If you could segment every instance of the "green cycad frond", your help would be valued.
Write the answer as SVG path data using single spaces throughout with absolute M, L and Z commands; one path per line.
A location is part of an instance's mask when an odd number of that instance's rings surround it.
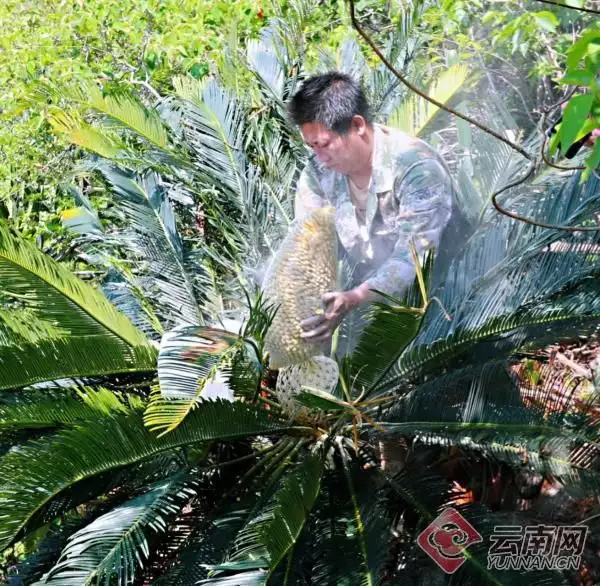
M 438 296 L 451 318 L 450 322 L 438 305 L 430 306 L 418 336 L 400 359 L 396 371 L 396 383 L 403 377 L 436 369 L 470 353 L 470 360 L 478 360 L 487 352 L 488 358 L 506 356 L 526 344 L 545 345 L 563 337 L 567 339 L 585 331 L 592 332 L 598 322 L 598 306 L 597 285 L 598 263 L 594 252 L 600 241 L 600 232 L 568 236 L 553 230 L 545 230 L 496 216 L 484 222 L 440 279 L 441 285 L 430 294 Z M 580 185 L 576 175 L 557 189 L 550 181 L 537 197 L 523 195 L 513 200 L 518 211 L 530 216 L 534 214 L 556 223 L 573 224 L 590 220 L 600 202 L 599 182 L 592 178 L 589 185 Z M 561 237 L 560 248 L 553 247 Z
M 438 107 L 417 95 L 411 95 L 408 99 L 393 111 L 390 116 L 388 122 L 390 126 L 398 128 L 413 136 L 421 136 L 427 126 L 440 111 Z M 468 66 L 456 64 L 443 73 L 431 84 L 426 93 L 441 103 L 446 103 L 461 89 L 468 77 Z
M 417 277 L 413 283 L 399 300 L 388 299 L 389 303 L 375 303 L 367 317 L 367 321 L 354 352 L 344 360 L 344 371 L 348 384 L 359 392 L 366 391 L 377 383 L 394 364 L 418 332 L 425 309 L 425 301 Z M 433 255 L 428 255 L 421 270 L 425 290 L 427 289 L 433 265 Z
M 30 311 L 34 323 L 50 325 L 45 330 L 47 338 L 38 337 L 34 343 L 28 341 L 31 337 L 22 333 L 25 325 L 13 319 L 3 323 L 0 350 L 0 388 L 8 388 L 75 375 L 110 374 L 111 368 L 118 372 L 153 369 L 153 351 L 143 334 L 134 327 L 128 319 L 117 311 L 100 292 L 75 277 L 65 268 L 40 251 L 30 243 L 13 234 L 5 224 L 0 223 L 0 271 L 3 276 L 0 291 L 7 307 Z M 97 348 L 98 357 L 93 358 L 93 345 Z M 81 356 L 77 356 L 79 343 L 81 343 Z M 89 364 L 82 360 L 86 356 L 91 359 Z M 100 354 L 107 360 L 104 364 L 100 359 Z
M 410 421 L 402 423 L 378 423 L 387 433 L 415 437 L 425 444 L 457 446 L 509 464 L 517 468 L 526 465 L 530 469 L 559 478 L 563 482 L 578 480 L 584 472 L 573 462 L 570 455 L 574 447 L 589 440 L 585 437 L 580 437 L 559 425 L 532 425 L 528 423 L 505 423 L 496 421 L 484 422 L 443 422 L 434 421 Z M 588 469 L 585 473 L 589 478 L 591 486 L 600 479 L 600 473 Z M 594 434 L 590 433 L 584 435 L 599 437 L 598 429 Z
M 546 301 L 541 301 L 507 313 L 489 318 L 482 323 L 468 327 L 460 328 L 448 335 L 429 344 L 420 343 L 418 338 L 402 355 L 388 380 L 383 382 L 380 389 L 400 389 L 404 381 L 415 375 L 421 376 L 428 372 L 439 370 L 450 363 L 460 364 L 457 359 L 473 361 L 482 360 L 485 356 L 496 358 L 503 356 L 507 357 L 513 352 L 526 345 L 532 348 L 545 346 L 559 339 L 571 339 L 581 335 L 593 333 L 600 324 L 600 299 L 597 294 L 597 286 L 593 283 L 584 283 L 580 288 L 562 293 Z
M 476 129 L 472 130 L 472 137 L 465 145 L 460 132 L 461 124 L 470 128 L 467 122 L 457 120 L 459 143 L 468 151 L 460 162 L 456 176 L 459 189 L 457 194 L 465 212 L 473 221 L 479 220 L 482 213 L 490 208 L 491 195 L 525 172 L 528 161 L 506 144 Z M 489 109 L 489 114 L 486 118 L 486 122 L 492 129 L 511 140 L 518 140 L 518 125 L 502 102 L 491 93 L 485 107 Z M 539 132 L 535 133 L 524 141 L 523 146 L 529 153 L 539 152 L 540 144 Z
M 50 338 L 31 343 L 6 346 L 0 345 L 0 390 L 24 387 L 47 381 L 95 377 L 108 377 L 119 374 L 132 373 L 146 373 L 153 375 L 156 369 L 156 350 L 148 345 L 129 347 L 112 337 L 102 334 L 87 334 L 83 336 L 68 336 L 60 338 Z
M 24 343 L 37 343 L 49 338 L 58 338 L 68 334 L 68 330 L 61 328 L 59 323 L 41 318 L 37 315 L 33 309 L 26 307 L 12 307 L 9 309 L 5 309 L 0 306 L 0 346 L 8 345 L 18 340 Z
M 238 536 L 234 545 L 234 553 L 229 557 L 229 562 L 234 565 L 251 561 L 255 568 L 264 567 L 273 572 L 293 546 L 307 520 L 318 495 L 323 472 L 323 464 L 319 457 L 311 455 L 305 458 L 294 473 L 289 475 L 275 495 L 271 504 L 248 523 Z
M 40 441 L 33 441 L 0 459 L 0 478 L 5 479 L 0 485 L 0 546 L 6 547 L 21 534 L 30 519 L 51 503 L 54 498 L 83 480 L 89 479 L 101 473 L 134 465 L 162 453 L 184 446 L 219 439 L 236 439 L 254 435 L 280 432 L 294 428 L 288 423 L 280 420 L 267 412 L 245 404 L 216 401 L 205 403 L 189 415 L 176 430 L 164 437 L 158 439 L 144 426 L 142 415 L 139 411 L 111 417 L 96 418 L 78 423 L 72 428 Z
M 206 253 L 214 257 L 217 263 L 238 274 L 248 267 L 255 269 L 257 264 L 273 251 L 274 240 L 281 236 L 281 226 L 270 217 L 275 214 L 285 218 L 282 196 L 289 197 L 284 185 L 272 179 L 273 173 L 267 173 L 265 179 L 259 166 L 251 162 L 248 154 L 249 128 L 258 126 L 256 138 L 262 142 L 261 132 L 274 132 L 259 121 L 253 125 L 246 121 L 249 114 L 244 102 L 236 98 L 214 80 L 202 83 L 186 78 L 180 78 L 173 82 L 181 102 L 172 107 L 178 118 L 177 124 L 186 143 L 193 153 L 196 176 L 205 189 L 202 195 L 206 220 L 212 232 L 220 234 L 219 243 Z M 277 152 L 266 153 L 263 144 L 254 145 L 263 166 L 274 166 L 268 155 L 277 156 Z M 288 158 L 286 179 L 293 180 L 292 163 Z
M 288 479 L 282 488 L 275 496 L 275 506 L 271 520 L 262 525 L 260 532 L 269 556 L 269 565 L 272 570 L 281 562 L 288 551 L 292 548 L 304 525 L 318 495 L 323 471 L 323 464 L 317 456 L 308 456 L 299 466 L 295 474 Z
M 196 300 L 193 282 L 187 270 L 182 241 L 176 225 L 174 210 L 167 196 L 165 187 L 157 174 L 151 173 L 137 177 L 113 166 L 99 165 L 99 169 L 110 185 L 119 207 L 124 211 L 134 234 L 124 239 L 125 244 L 145 262 L 153 279 L 152 285 L 155 292 L 147 291 L 148 297 L 157 296 L 157 310 L 167 323 L 177 323 L 182 321 L 191 324 L 202 323 L 203 319 Z
M 65 135 L 70 142 L 98 154 L 103 157 L 110 159 L 116 158 L 119 154 L 123 154 L 122 145 L 120 145 L 109 135 L 100 131 L 94 126 L 89 124 L 73 113 L 69 113 L 59 110 L 48 115 L 48 119 L 55 131 Z
M 290 584 L 303 584 L 308 576 L 316 584 L 363 584 L 362 580 L 365 576 L 363 558 L 357 534 L 353 504 L 348 494 L 347 482 L 339 465 L 324 476 L 313 510 L 288 560 L 271 579 L 275 583 L 282 583 L 284 574 L 288 576 Z M 388 533 L 390 526 L 386 511 L 378 507 L 372 510 L 375 515 L 380 514 L 378 531 L 371 523 L 370 512 L 365 511 L 365 504 L 373 502 L 384 503 L 381 491 L 376 490 L 373 484 L 366 480 L 361 469 L 360 478 L 356 477 L 357 495 L 361 518 L 366 522 L 364 528 L 368 535 L 367 555 L 370 555 L 371 536 L 378 555 L 385 557 Z M 370 557 L 369 566 L 378 577 L 379 560 Z M 363 498 L 365 489 L 370 489 L 372 498 Z
M 195 164 L 198 171 L 205 177 L 209 184 L 223 185 L 241 202 L 246 194 L 246 156 L 244 150 L 244 113 L 234 97 L 213 80 L 204 83 L 186 78 L 176 78 L 173 83 L 177 95 L 185 101 L 181 121 L 187 141 L 196 154 Z
M 281 26 L 275 21 L 261 31 L 259 39 L 250 39 L 247 44 L 246 55 L 249 67 L 257 76 L 272 97 L 279 105 L 283 106 L 284 93 L 286 78 L 283 64 L 287 61 L 286 46 L 276 42 L 281 38 Z
M 40 251 L 27 241 L 14 235 L 5 224 L 0 223 L 0 267 L 3 277 L 1 288 L 3 294 L 31 309 L 39 318 L 57 322 L 72 335 L 101 334 L 111 334 L 130 346 L 145 345 L 146 339 L 125 317 L 118 313 L 104 297 L 92 287 L 78 279 L 65 268 Z
M 217 565 L 222 561 L 236 534 L 239 530 L 247 513 L 243 503 L 236 503 L 223 512 L 219 511 L 215 519 L 208 523 L 195 522 L 191 533 L 184 543 L 179 542 L 171 568 L 157 580 L 153 582 L 153 586 L 196 586 L 201 579 L 206 579 L 209 574 L 209 568 Z M 171 549 L 170 554 L 175 553 Z
M 108 116 L 115 121 L 132 130 L 160 149 L 168 150 L 169 146 L 167 133 L 156 110 L 147 108 L 133 95 L 122 93 L 112 96 L 104 96 L 101 91 L 96 85 L 89 84 L 84 86 L 67 88 L 58 93 L 80 104 L 94 109 L 99 112 Z
M 129 409 L 114 393 L 106 389 L 83 389 L 77 393 L 78 397 L 74 395 L 44 396 L 40 398 L 40 391 L 35 391 L 37 395 L 29 394 L 18 398 L 14 403 L 0 406 L 0 430 L 29 429 L 64 426 L 69 426 L 79 421 L 92 419 L 118 413 L 126 413 Z M 141 407 L 141 401 L 133 396 L 129 398 L 135 406 Z
M 355 484 L 356 478 L 353 478 L 354 467 L 351 464 L 352 460 L 343 447 L 342 441 L 340 443 L 340 455 L 348 492 L 349 499 L 352 504 L 356 538 L 359 545 L 358 549 L 360 553 L 360 584 L 366 586 L 371 586 L 375 585 L 377 567 L 379 564 L 374 563 L 374 559 L 378 552 L 381 554 L 381 546 L 374 551 L 368 545 L 366 531 L 366 521 L 364 517 L 365 510 L 361 506 Z
M 192 410 L 198 407 L 206 391 L 217 373 L 217 369 L 239 339 L 236 335 L 218 329 L 184 326 L 171 331 L 163 336 L 158 361 L 158 374 L 161 392 L 155 393 L 144 415 L 146 425 L 153 431 L 167 433 L 176 428 Z M 210 398 L 214 398 L 214 394 L 210 393 Z
M 39 583 L 60 586 L 76 586 L 100 584 L 106 584 L 116 577 L 120 584 L 131 583 L 149 554 L 148 541 L 150 530 L 156 533 L 164 532 L 168 521 L 179 509 L 182 503 L 195 494 L 192 483 L 187 481 L 181 474 L 154 485 L 147 493 L 122 504 L 98 518 L 71 536 L 58 562 L 43 578 Z

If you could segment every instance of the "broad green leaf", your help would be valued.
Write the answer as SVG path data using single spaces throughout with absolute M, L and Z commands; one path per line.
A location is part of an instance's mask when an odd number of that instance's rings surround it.
M 573 142 L 579 131 L 584 124 L 590 112 L 594 98 L 592 94 L 586 94 L 573 97 L 569 102 L 564 110 L 562 123 L 558 132 L 561 144 L 561 154 L 564 155 Z
M 549 152 L 552 156 L 556 151 L 560 142 L 560 137 L 558 133 L 558 132 L 554 134 L 553 133 L 552 137 L 549 142 Z
M 557 17 L 554 13 L 547 11 L 543 11 L 534 13 L 534 18 L 538 26 L 548 32 L 554 32 L 559 25 L 559 21 Z
M 582 58 L 586 53 L 590 44 L 596 42 L 600 42 L 600 30 L 590 30 L 585 32 L 582 36 L 570 49 L 567 54 L 567 68 L 570 70 L 576 68 Z
M 581 139 L 586 135 L 596 129 L 600 127 L 600 122 L 592 118 L 588 118 L 580 129 L 575 138 L 574 141 L 575 142 Z
M 594 75 L 590 71 L 586 70 L 574 70 L 572 71 L 568 71 L 559 81 L 560 84 L 567 85 L 586 86 L 590 84 L 594 78 Z

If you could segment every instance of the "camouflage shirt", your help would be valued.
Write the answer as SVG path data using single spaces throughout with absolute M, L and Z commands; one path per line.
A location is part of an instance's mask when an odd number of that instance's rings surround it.
M 401 293 L 414 280 L 415 270 L 409 246 L 412 238 L 419 253 L 438 246 L 442 232 L 451 217 L 453 184 L 443 161 L 434 149 L 419 139 L 414 138 L 401 131 L 374 124 L 373 174 L 366 199 L 366 207 L 363 212 L 354 205 L 348 177 L 323 167 L 313 156 L 300 176 L 295 201 L 295 217 L 299 220 L 316 208 L 330 204 L 336 208 L 335 220 L 337 233 L 353 272 L 353 286 L 368 281 L 370 288 L 392 295 Z

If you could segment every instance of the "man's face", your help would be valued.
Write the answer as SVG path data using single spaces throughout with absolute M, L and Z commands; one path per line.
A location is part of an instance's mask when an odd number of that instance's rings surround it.
M 354 169 L 357 156 L 360 151 L 357 149 L 360 136 L 353 124 L 353 126 L 346 135 L 341 135 L 328 129 L 324 124 L 313 122 L 303 124 L 300 128 L 300 131 L 305 143 L 312 148 L 319 162 L 327 168 L 343 174 L 349 174 Z

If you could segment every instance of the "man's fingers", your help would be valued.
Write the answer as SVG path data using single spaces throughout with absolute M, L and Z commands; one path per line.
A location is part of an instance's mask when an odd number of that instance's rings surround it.
M 315 315 L 301 321 L 300 324 L 301 328 L 306 331 L 314 328 L 321 324 L 325 321 L 325 315 Z
M 316 338 L 330 332 L 329 323 L 325 323 L 309 331 L 304 332 L 301 334 L 301 338 L 306 339 L 312 341 Z
M 327 304 L 332 301 L 335 300 L 338 294 L 337 292 L 327 292 L 322 295 L 321 299 L 323 303 Z

